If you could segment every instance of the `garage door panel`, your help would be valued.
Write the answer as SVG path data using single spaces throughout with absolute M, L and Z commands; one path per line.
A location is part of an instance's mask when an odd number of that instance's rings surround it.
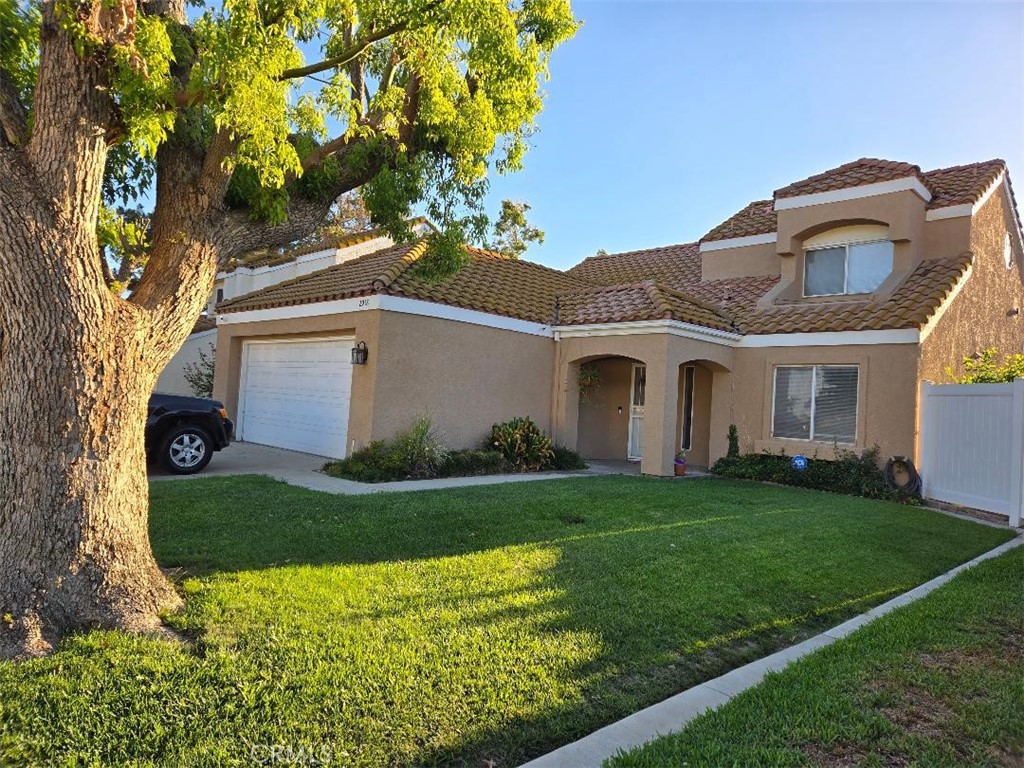
M 349 340 L 253 343 L 247 346 L 243 388 L 241 438 L 248 441 L 337 458 L 345 456 L 349 409 L 351 397 L 351 350 L 353 343 Z

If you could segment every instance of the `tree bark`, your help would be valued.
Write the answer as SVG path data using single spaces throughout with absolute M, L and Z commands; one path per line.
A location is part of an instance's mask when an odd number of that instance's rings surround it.
M 129 301 L 111 293 L 95 232 L 108 145 L 119 121 L 101 63 L 79 58 L 54 16 L 53 0 L 44 1 L 39 73 L 30 132 L 26 137 L 18 105 L 0 85 L 0 253 L 0 658 L 24 658 L 48 652 L 68 632 L 102 627 L 148 632 L 161 627 L 161 613 L 178 608 L 182 601 L 155 562 L 148 538 L 148 484 L 144 440 L 147 401 L 160 372 L 186 339 L 212 289 L 219 261 L 253 247 L 275 247 L 308 235 L 322 222 L 334 197 L 367 181 L 386 163 L 389 147 L 383 146 L 355 170 L 344 164 L 335 194 L 319 202 L 293 198 L 288 222 L 278 226 L 252 221 L 243 213 L 224 210 L 224 197 L 230 178 L 222 161 L 235 151 L 235 139 L 218 133 L 205 148 L 196 147 L 181 113 L 182 137 L 170 136 L 157 153 L 157 195 L 148 263 Z M 133 16 L 93 0 L 79 5 L 80 13 L 105 30 L 107 15 L 118 23 L 107 30 L 116 40 L 131 37 Z M 183 0 L 147 0 L 143 8 L 183 19 Z M 344 162 L 345 145 L 331 146 Z

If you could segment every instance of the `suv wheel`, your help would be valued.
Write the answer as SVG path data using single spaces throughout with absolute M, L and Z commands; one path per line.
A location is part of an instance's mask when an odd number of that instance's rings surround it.
M 206 432 L 198 427 L 185 425 L 177 428 L 169 432 L 164 440 L 160 455 L 164 466 L 169 470 L 177 474 L 193 474 L 199 472 L 208 464 L 212 457 L 213 449 L 212 440 Z

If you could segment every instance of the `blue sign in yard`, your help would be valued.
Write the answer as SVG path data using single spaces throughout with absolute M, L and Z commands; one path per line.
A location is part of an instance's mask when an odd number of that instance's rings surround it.
M 806 457 L 802 455 L 794 455 L 791 460 L 791 465 L 794 470 L 803 472 L 808 466 L 808 461 Z

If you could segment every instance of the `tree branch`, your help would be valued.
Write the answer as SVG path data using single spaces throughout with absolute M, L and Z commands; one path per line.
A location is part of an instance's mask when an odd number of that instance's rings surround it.
M 280 80 L 286 80 L 300 78 L 347 65 L 365 53 L 373 43 L 377 42 L 407 29 L 409 25 L 409 21 L 402 21 L 391 25 L 354 42 L 337 56 L 307 66 L 288 69 L 284 70 L 279 77 Z
M 373 44 L 410 28 L 411 23 L 408 19 L 397 22 L 356 40 L 350 44 L 340 53 L 336 56 L 307 66 L 288 69 L 282 72 L 278 79 L 283 80 L 300 78 L 347 65 L 363 55 L 369 48 Z M 423 11 L 425 13 L 438 7 L 443 4 L 446 0 L 433 0 L 424 6 Z
M 287 220 L 279 224 L 251 220 L 246 210 L 232 211 L 225 216 L 223 223 L 218 225 L 217 240 L 219 244 L 221 264 L 242 253 L 257 249 L 272 249 L 286 245 L 307 236 L 323 223 L 336 199 L 344 193 L 360 187 L 379 173 L 391 155 L 394 147 L 381 145 L 379 151 L 370 151 L 365 163 L 359 163 L 359 169 L 353 171 L 345 161 L 345 155 L 361 144 L 360 140 L 343 144 L 339 151 L 341 172 L 333 187 L 316 200 L 311 200 L 301 197 L 297 192 L 293 193 L 289 203 Z
M 0 141 L 13 146 L 18 146 L 23 143 L 27 129 L 27 113 L 22 103 L 16 88 L 6 72 L 0 69 Z

